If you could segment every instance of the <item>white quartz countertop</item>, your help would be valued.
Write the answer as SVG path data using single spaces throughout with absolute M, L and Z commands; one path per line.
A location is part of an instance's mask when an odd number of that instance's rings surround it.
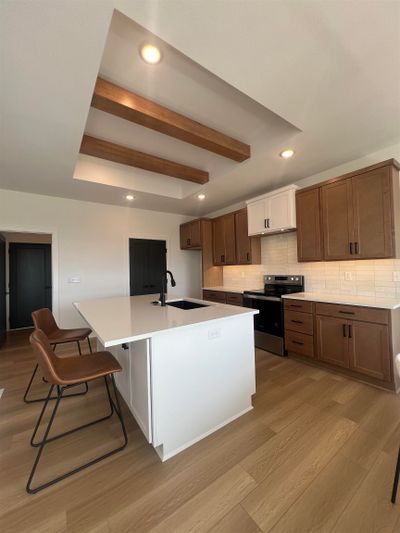
M 330 303 L 348 305 L 371 307 L 386 309 L 396 309 L 400 307 L 400 299 L 392 298 L 377 297 L 335 294 L 330 294 L 314 292 L 305 292 L 301 293 L 296 293 L 289 295 L 283 295 L 282 298 L 325 303 Z
M 203 290 L 216 291 L 227 292 L 243 294 L 245 292 L 243 291 L 252 290 L 258 290 L 264 288 L 262 287 L 247 289 L 249 288 L 242 288 L 226 286 L 215 286 L 213 287 L 203 287 Z
M 203 303 L 207 306 L 190 310 L 184 310 L 170 306 L 153 305 L 152 302 L 158 299 L 159 295 L 130 296 L 83 301 L 74 303 L 74 306 L 96 334 L 102 344 L 107 347 L 151 337 L 163 332 L 173 329 L 191 327 L 201 323 L 226 319 L 242 315 L 253 315 L 259 312 L 253 309 L 216 303 L 190 298 L 183 298 L 186 300 Z M 174 301 L 182 298 L 167 298 L 167 301 Z

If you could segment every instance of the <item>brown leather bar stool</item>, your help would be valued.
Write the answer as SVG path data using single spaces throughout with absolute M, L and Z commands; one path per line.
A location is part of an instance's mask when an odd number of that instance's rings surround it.
M 49 391 L 34 429 L 31 440 L 31 445 L 39 449 L 26 485 L 26 492 L 31 493 L 36 493 L 122 450 L 127 444 L 128 439 L 120 405 L 114 377 L 114 373 L 121 371 L 121 367 L 117 361 L 110 352 L 104 351 L 91 354 L 84 357 L 77 356 L 66 358 L 60 358 L 56 356 L 45 334 L 39 329 L 33 332 L 30 339 L 43 374 L 50 384 Z M 45 445 L 60 438 L 108 419 L 115 413 L 119 418 L 123 435 L 123 444 L 118 447 L 51 480 L 32 488 L 31 484 L 44 449 Z M 65 398 L 64 393 L 70 387 L 100 378 L 104 378 L 110 408 L 110 412 L 105 416 L 65 432 L 49 438 L 49 434 L 61 400 Z M 43 439 L 39 442 L 35 442 L 36 434 L 54 389 L 57 393 L 56 400 L 44 433 Z M 111 396 L 108 379 L 111 379 L 115 400 Z
M 54 350 L 58 344 L 63 344 L 73 342 L 77 343 L 79 354 L 82 355 L 80 341 L 87 340 L 90 353 L 92 352 L 89 336 L 92 332 L 92 330 L 88 328 L 70 329 L 60 329 L 57 324 L 51 311 L 47 308 L 43 308 L 35 311 L 31 314 L 35 329 L 41 329 L 46 335 L 53 347 Z M 25 403 L 32 403 L 44 401 L 47 398 L 28 399 L 28 395 L 38 368 L 38 364 L 36 364 L 32 374 L 23 398 Z M 87 391 L 87 384 L 85 384 L 85 391 L 81 393 L 70 394 L 69 396 L 73 396 L 85 394 Z

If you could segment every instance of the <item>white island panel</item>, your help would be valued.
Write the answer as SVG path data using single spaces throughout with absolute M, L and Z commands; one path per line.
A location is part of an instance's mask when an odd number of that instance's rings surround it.
M 158 335 L 153 338 L 151 350 L 152 382 L 153 443 L 162 460 L 166 460 L 219 428 L 252 409 L 251 397 L 255 392 L 255 365 L 253 319 L 251 314 L 226 320 L 210 325 L 202 324 L 195 328 L 178 332 Z

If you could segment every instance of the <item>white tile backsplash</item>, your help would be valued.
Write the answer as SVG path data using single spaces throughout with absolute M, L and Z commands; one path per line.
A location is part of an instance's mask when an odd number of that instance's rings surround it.
M 305 275 L 305 290 L 330 293 L 335 292 L 342 294 L 347 294 L 365 296 L 375 296 L 400 297 L 400 281 L 395 281 L 395 271 L 399 277 L 400 267 L 400 260 L 389 259 L 330 262 L 297 263 L 297 242 L 296 232 L 280 235 L 261 237 L 261 248 L 262 264 L 249 266 L 231 266 L 223 268 L 224 285 L 248 289 L 257 288 L 263 285 L 263 274 L 294 274 Z M 351 280 L 346 279 L 346 273 L 351 273 Z

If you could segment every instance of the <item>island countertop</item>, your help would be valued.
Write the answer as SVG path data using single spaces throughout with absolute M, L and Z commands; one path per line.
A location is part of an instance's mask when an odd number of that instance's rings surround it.
M 179 328 L 187 328 L 204 322 L 208 322 L 231 318 L 236 316 L 257 314 L 258 310 L 205 301 L 192 298 L 183 298 L 187 300 L 202 303 L 207 306 L 190 310 L 184 310 L 170 306 L 153 305 L 152 302 L 158 299 L 158 295 L 145 295 L 141 296 L 129 296 L 83 301 L 74 303 L 75 307 L 96 334 L 100 342 L 106 347 L 110 347 L 151 337 L 163 332 Z M 166 300 L 171 302 L 182 299 L 177 297 Z

